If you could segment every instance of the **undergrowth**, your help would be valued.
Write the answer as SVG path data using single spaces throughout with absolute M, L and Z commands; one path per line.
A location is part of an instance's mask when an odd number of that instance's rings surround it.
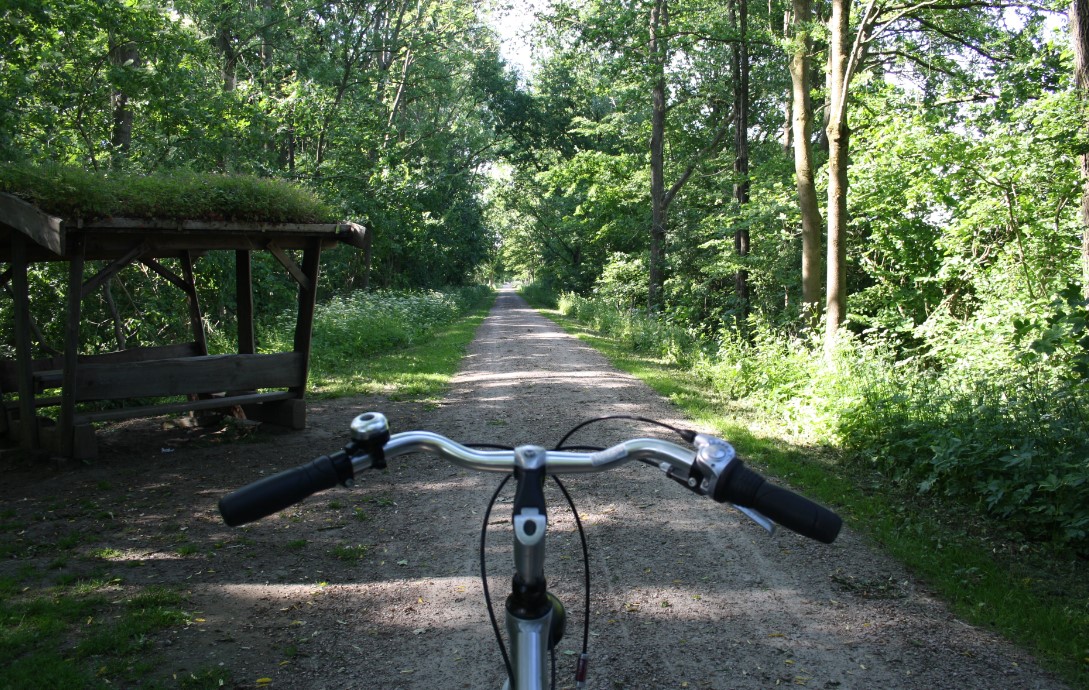
M 1089 555 L 1089 441 L 1082 430 L 1089 428 L 1089 384 L 1057 376 L 1039 361 L 993 351 L 986 363 L 940 366 L 931 359 L 897 360 L 888 346 L 845 335 L 833 353 L 824 353 L 818 341 L 785 334 L 755 321 L 746 336 L 727 334 L 709 343 L 675 325 L 637 311 L 620 312 L 601 300 L 565 294 L 557 300 L 560 312 L 611 336 L 636 352 L 651 354 L 688 368 L 726 399 L 743 400 L 800 437 L 841 448 L 844 463 L 877 470 L 887 481 L 921 496 L 943 498 L 976 510 L 1014 538 L 1071 549 L 1083 557 Z
M 472 286 L 445 291 L 395 292 L 359 292 L 343 297 L 336 297 L 317 308 L 314 323 L 308 388 L 318 396 L 335 396 L 362 393 L 395 393 L 400 396 L 425 397 L 439 391 L 453 372 L 464 348 L 494 296 L 494 291 L 484 286 Z M 266 347 L 271 351 L 291 350 L 295 315 L 289 312 L 284 314 L 278 327 Z

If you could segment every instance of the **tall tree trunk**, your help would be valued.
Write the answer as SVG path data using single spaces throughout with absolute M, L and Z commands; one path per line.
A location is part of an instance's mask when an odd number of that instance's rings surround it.
M 814 179 L 813 151 L 811 140 L 813 120 L 810 86 L 812 38 L 811 31 L 812 11 L 811 0 L 793 0 L 793 50 L 789 64 L 792 83 L 792 118 L 796 187 L 802 223 L 802 301 L 806 321 L 815 326 L 820 313 L 822 275 L 821 239 L 823 226 Z
M 1083 100 L 1089 99 L 1089 0 L 1073 0 L 1070 9 L 1071 32 L 1075 62 L 1075 72 L 1076 84 L 1079 95 Z M 1089 299 L 1089 152 L 1080 155 L 1080 165 L 1083 183 L 1080 219 L 1082 224 L 1081 262 L 1083 283 L 1083 294 Z
M 111 102 L 113 118 L 111 134 L 111 148 L 113 164 L 116 165 L 127 156 L 131 146 L 134 118 L 133 112 L 129 104 L 129 96 L 122 88 L 114 88 L 111 94 Z M 112 45 L 109 50 L 109 58 L 112 66 L 124 69 L 139 66 L 139 54 L 135 43 L 123 40 Z
M 732 45 L 732 69 L 734 76 L 734 140 L 735 158 L 734 162 L 735 182 L 733 188 L 733 199 L 740 207 L 750 201 L 748 124 L 749 118 L 749 59 L 747 39 L 747 0 L 736 0 L 736 21 L 740 40 Z M 749 290 L 748 271 L 740 267 L 735 274 L 736 294 L 741 306 L 741 319 L 743 323 L 747 318 L 749 309 Z M 748 227 L 743 222 L 734 232 L 735 253 L 740 257 L 748 256 L 750 239 Z
M 216 31 L 215 40 L 216 46 L 220 52 L 223 60 L 221 70 L 223 93 L 232 94 L 237 89 L 237 67 L 239 56 L 235 46 L 235 39 L 231 27 L 233 18 L 232 13 L 232 4 L 228 2 L 222 2 L 220 9 L 223 15 Z M 218 157 L 219 169 L 223 172 L 230 171 L 231 163 L 228 152 L 232 149 L 230 142 L 221 142 Z
M 652 216 L 651 221 L 648 309 L 653 312 L 660 307 L 662 299 L 661 293 L 664 282 L 664 262 L 666 231 L 666 203 L 664 183 L 664 138 L 666 118 L 665 95 L 665 69 L 667 49 L 665 39 L 662 35 L 668 28 L 668 8 L 665 0 L 657 0 L 650 14 L 650 53 L 656 70 L 655 81 L 652 89 L 651 138 L 650 147 Z
M 784 122 L 780 140 L 784 153 L 788 153 L 792 150 L 794 137 L 793 128 L 793 111 L 794 105 L 793 88 L 787 91 L 783 107 Z M 783 18 L 783 36 L 784 40 L 789 40 L 791 35 L 791 21 L 792 13 L 785 10 Z
M 831 348 L 841 325 L 846 317 L 846 245 L 849 133 L 846 116 L 848 79 L 848 66 L 851 50 L 849 39 L 849 20 L 851 0 L 832 0 L 832 14 L 829 22 L 830 38 L 829 112 L 826 131 L 829 147 L 829 173 L 827 218 L 828 228 L 825 331 L 827 348 Z

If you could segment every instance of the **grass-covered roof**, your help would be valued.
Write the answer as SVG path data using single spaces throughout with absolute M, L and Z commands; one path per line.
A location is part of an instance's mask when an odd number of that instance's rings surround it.
M 97 173 L 67 166 L 0 163 L 0 191 L 20 197 L 52 215 L 67 219 L 95 220 L 105 218 L 163 219 L 276 223 L 333 223 L 338 220 L 333 209 L 310 192 L 283 181 L 236 175 L 225 175 L 177 171 L 144 175 L 117 172 Z

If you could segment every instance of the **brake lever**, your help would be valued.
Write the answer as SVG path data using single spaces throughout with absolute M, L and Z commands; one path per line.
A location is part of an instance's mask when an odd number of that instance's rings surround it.
M 721 439 L 703 434 L 697 434 L 694 441 L 697 451 L 693 467 L 698 470 L 702 480 L 697 480 L 697 486 L 693 486 L 691 481 L 688 485 L 702 495 L 710 497 L 718 479 L 726 470 L 730 463 L 736 459 L 736 452 L 732 445 Z M 772 536 L 776 533 L 777 525 L 772 520 L 755 509 L 729 504 L 764 529 Z

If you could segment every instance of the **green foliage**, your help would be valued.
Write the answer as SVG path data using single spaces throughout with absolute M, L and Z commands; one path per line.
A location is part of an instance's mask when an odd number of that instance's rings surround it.
M 573 293 L 564 293 L 558 299 L 558 309 L 561 313 L 625 343 L 634 351 L 647 354 L 671 362 L 688 362 L 693 355 L 696 340 L 693 334 L 680 327 L 648 315 L 642 310 L 618 311 L 614 305 L 599 298 L 586 298 Z
M 336 297 L 318 306 L 313 332 L 310 377 L 310 386 L 319 394 L 349 394 L 372 375 L 373 359 L 376 355 L 398 352 L 408 359 L 414 347 L 434 340 L 463 317 L 477 309 L 494 294 L 488 287 L 476 286 L 441 292 L 357 292 L 347 296 Z M 277 328 L 265 347 L 271 351 L 290 349 L 294 331 L 295 314 L 289 311 L 283 314 Z M 418 363 L 410 367 L 422 376 L 440 377 L 439 371 L 430 372 Z
M 1076 283 L 1070 283 L 1055 297 L 1044 314 L 1034 319 L 1018 318 L 1013 321 L 1015 343 L 1020 346 L 1027 342 L 1027 349 L 1020 354 L 1019 361 L 1026 366 L 1041 365 L 1054 372 L 1067 382 L 1084 386 L 1089 385 L 1089 301 Z
M 521 286 L 518 291 L 521 296 L 532 306 L 545 309 L 556 309 L 559 298 L 554 289 L 551 285 L 540 281 Z
M 847 336 L 830 358 L 818 342 L 786 335 L 757 319 L 750 324 L 745 338 L 729 331 L 715 341 L 698 340 L 684 330 L 638 312 L 619 311 L 609 301 L 566 294 L 559 299 L 560 312 L 613 337 L 632 350 L 687 366 L 717 394 L 746 403 L 801 436 L 840 444 L 851 461 L 878 470 L 892 482 L 917 493 L 972 507 L 1025 540 L 1065 544 L 1089 553 L 1089 442 L 1079 430 L 1089 428 L 1089 391 L 1083 377 L 1057 376 L 1034 358 L 1048 346 L 1039 338 L 1019 352 L 1013 340 L 1006 341 L 1005 374 L 996 375 L 989 360 L 974 366 L 965 359 L 957 370 L 936 370 L 924 359 L 897 361 L 895 348 Z M 1061 328 L 1067 340 L 1084 338 L 1085 303 L 1075 290 L 1067 290 L 1043 323 Z

